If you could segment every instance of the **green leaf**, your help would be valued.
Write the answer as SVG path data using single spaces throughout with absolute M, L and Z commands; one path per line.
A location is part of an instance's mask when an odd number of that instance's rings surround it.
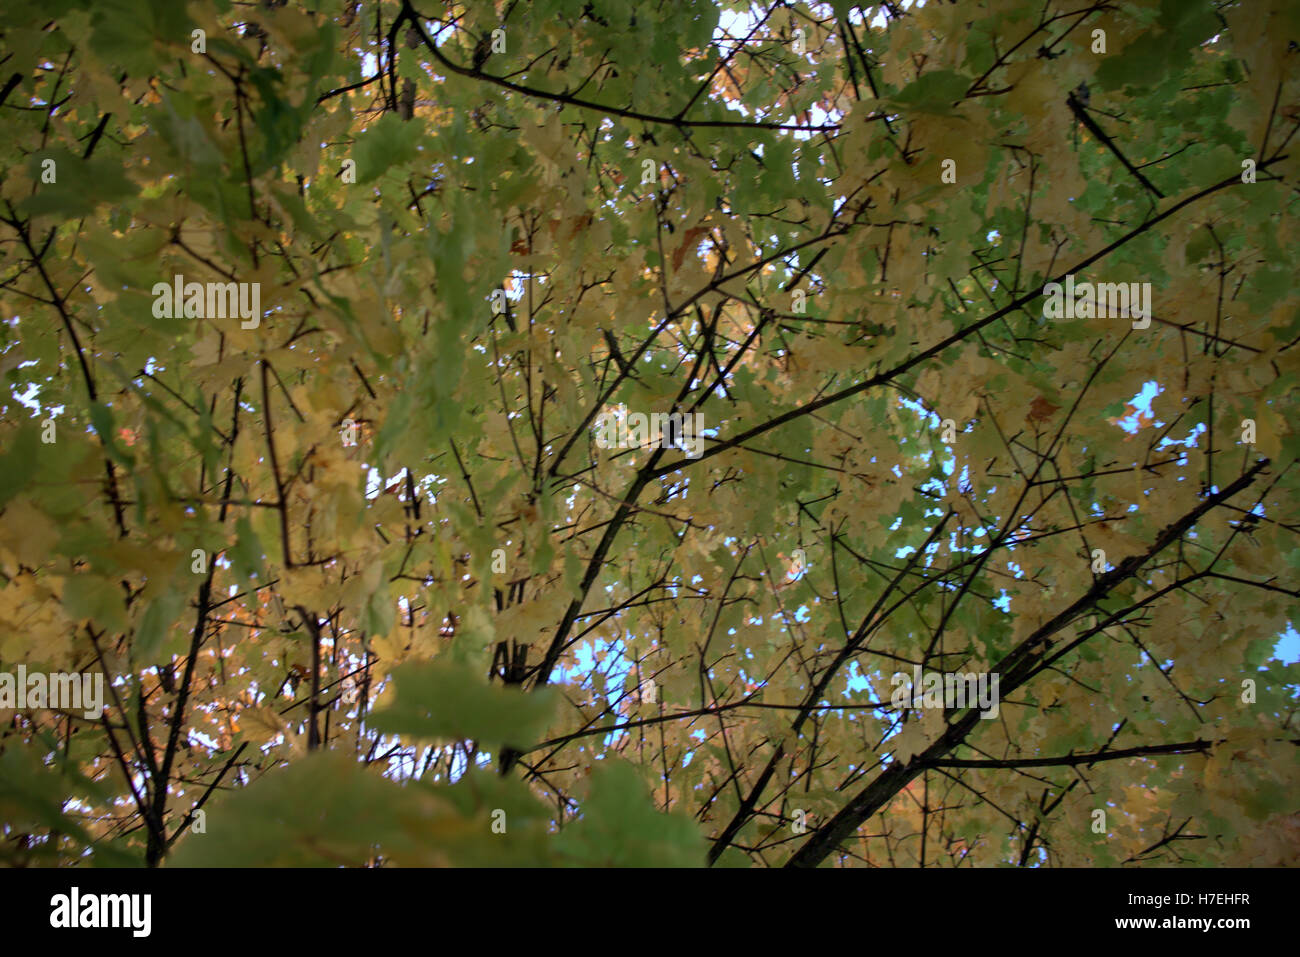
M 706 847 L 698 829 L 689 818 L 679 814 L 664 814 L 657 811 L 637 770 L 625 761 L 607 758 L 593 766 L 578 820 L 564 829 L 557 839 L 557 851 L 574 864 L 592 867 L 704 867 Z
M 1213 235 L 1208 228 L 1201 228 L 1194 231 L 1184 247 L 1184 261 L 1188 264 L 1198 263 L 1205 260 L 1216 248 Z
M 22 425 L 12 439 L 10 447 L 0 458 L 0 506 L 2 506 L 26 487 L 40 461 L 38 457 L 40 446 L 39 429 L 35 422 L 28 421 Z
M 51 215 L 71 218 L 87 215 L 102 203 L 111 203 L 138 193 L 138 187 L 126 177 L 120 164 L 110 159 L 97 157 L 87 161 L 65 149 L 52 149 L 34 155 L 29 163 L 33 178 L 37 183 L 37 191 L 18 204 L 19 209 L 34 216 Z M 41 182 L 45 160 L 54 160 L 55 183 Z
M 205 832 L 188 834 L 168 860 L 169 867 L 321 867 L 364 866 L 385 844 L 400 845 L 425 810 L 415 793 L 362 768 L 349 754 L 323 750 L 283 768 L 272 770 L 250 786 L 205 805 Z
M 357 168 L 357 184 L 372 182 L 393 166 L 407 163 L 417 155 L 416 145 L 421 135 L 421 126 L 416 123 L 404 122 L 393 113 L 387 113 L 357 138 L 353 153 Z
M 234 545 L 227 552 L 235 574 L 241 579 L 260 578 L 263 558 L 263 546 L 247 515 L 240 517 L 236 523 L 236 539 Z
M 949 115 L 952 111 L 952 105 L 963 97 L 972 82 L 971 78 L 946 70 L 934 70 L 926 73 L 892 96 L 892 102 L 901 108 L 939 115 Z
M 63 605 L 70 617 L 77 621 L 89 619 L 98 627 L 117 634 L 125 629 L 124 598 L 120 586 L 93 573 L 82 573 L 69 576 L 64 583 Z
M 185 603 L 184 597 L 177 591 L 169 589 L 165 591 L 149 604 L 136 630 L 132 644 L 133 655 L 140 664 L 154 662 L 167 636 L 168 629 L 175 623 L 176 619 Z
M 392 678 L 396 686 L 396 698 L 388 708 L 371 714 L 370 724 L 380 732 L 428 738 L 472 739 L 494 747 L 498 745 L 520 748 L 535 744 L 554 714 L 558 693 L 550 689 L 527 693 L 517 688 L 505 688 L 487 684 L 482 675 L 460 665 L 440 660 L 430 663 L 408 663 L 393 670 Z

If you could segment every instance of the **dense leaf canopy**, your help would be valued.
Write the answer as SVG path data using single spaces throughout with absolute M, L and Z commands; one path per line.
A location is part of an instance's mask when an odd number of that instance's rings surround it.
M 1295 669 L 1274 655 L 1298 597 L 1296 191 L 1300 167 L 1300 7 L 1285 1 L 807 3 L 374 0 L 9 0 L 0 14 L 0 355 L 6 383 L 0 450 L 0 671 L 103 675 L 103 713 L 0 694 L 0 859 L 17 864 L 642 864 L 950 866 L 1294 863 L 1298 846 Z M 993 705 L 926 693 L 993 683 Z

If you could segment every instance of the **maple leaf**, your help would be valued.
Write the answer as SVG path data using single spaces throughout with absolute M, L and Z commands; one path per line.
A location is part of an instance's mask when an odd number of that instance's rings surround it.
M 463 3 L 439 23 L 418 4 L 190 4 L 130 17 L 105 4 L 6 4 L 0 216 L 0 368 L 9 386 L 0 423 L 0 815 L 3 864 L 630 865 L 1220 866 L 1293 860 L 1295 656 L 1275 651 L 1297 613 L 1299 310 L 1292 4 L 1153 0 L 1044 14 L 1041 2 L 892 4 L 861 17 L 848 5 Z M 18 670 L 107 677 L 106 719 L 8 699 Z M 917 668 L 942 699 L 899 723 Z M 188 830 L 196 789 L 211 790 L 210 834 Z M 206 32 L 206 52 L 190 52 L 186 16 Z M 1100 804 L 1112 815 L 1105 839 L 1091 828 Z

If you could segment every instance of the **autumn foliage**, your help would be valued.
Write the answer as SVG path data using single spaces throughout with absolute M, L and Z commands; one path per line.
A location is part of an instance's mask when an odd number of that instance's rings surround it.
M 0 10 L 0 370 L 0 669 L 105 674 L 103 717 L 0 702 L 0 860 L 16 865 L 638 865 L 1041 866 L 1296 863 L 1296 669 L 1275 651 L 1300 596 L 1297 251 L 1300 8 L 1283 0 L 898 3 L 591 2 L 15 0 Z M 1043 285 L 1067 278 L 1150 285 L 1150 322 L 1103 314 L 1045 317 Z M 925 672 L 1000 675 L 998 714 L 894 701 L 894 677 Z M 652 436 L 637 449 L 597 445 L 599 415 L 701 414 L 702 455 Z M 155 284 L 257 284 L 260 316 L 158 314 Z

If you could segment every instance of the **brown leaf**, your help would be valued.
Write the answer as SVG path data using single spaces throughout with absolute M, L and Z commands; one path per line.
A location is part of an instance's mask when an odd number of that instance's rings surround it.
M 698 237 L 708 232 L 708 226 L 701 226 L 688 229 L 684 235 L 682 242 L 673 255 L 673 265 L 675 270 L 680 268 L 683 260 L 688 250 L 695 244 Z
M 1049 421 L 1054 412 L 1059 410 L 1059 406 L 1053 404 L 1042 396 L 1037 396 L 1031 404 L 1029 413 L 1027 417 L 1027 421 L 1033 423 Z

